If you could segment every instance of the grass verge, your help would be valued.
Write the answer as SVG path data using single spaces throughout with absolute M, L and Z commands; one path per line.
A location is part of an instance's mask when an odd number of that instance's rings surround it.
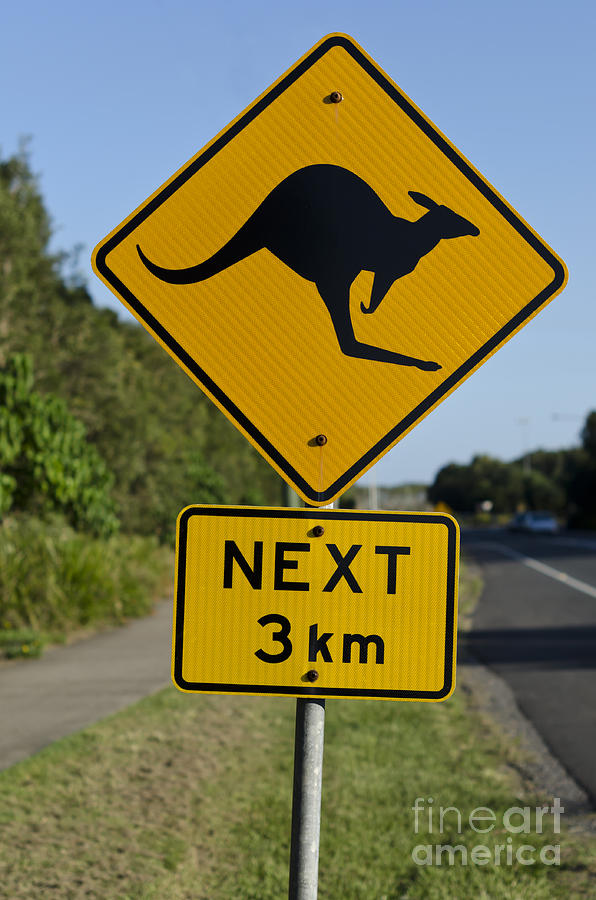
M 482 592 L 483 584 L 481 571 L 477 564 L 461 553 L 460 559 L 458 609 L 458 631 L 465 631 L 470 629 L 474 612 Z
M 76 630 L 123 622 L 130 618 L 148 614 L 158 596 L 171 588 L 172 553 L 151 538 L 121 535 L 106 539 L 98 539 L 73 531 L 60 517 L 44 522 L 29 516 L 7 518 L 0 526 L 0 657 L 39 656 L 46 642 L 61 640 Z
M 0 898 L 100 898 L 104 900 L 275 900 L 286 895 L 291 797 L 294 705 L 291 700 L 181 695 L 172 687 L 0 774 Z M 580 834 L 554 833 L 549 815 L 544 833 L 509 833 L 502 822 L 508 808 L 552 804 L 553 797 L 534 796 L 518 781 L 508 749 L 468 710 L 462 693 L 443 704 L 417 704 L 374 701 L 329 701 L 327 716 L 319 896 L 324 900 L 394 900 L 398 898 L 527 898 L 531 900 L 594 896 L 596 865 L 589 840 Z M 453 865 L 418 866 L 411 857 L 416 845 L 463 845 L 469 855 L 476 845 L 485 845 L 493 861 L 495 845 L 511 846 L 513 854 L 524 844 L 535 847 L 535 865 L 508 864 L 461 865 L 461 849 Z M 443 834 L 429 832 L 425 813 L 415 834 L 413 808 L 416 798 L 434 798 L 434 807 L 457 807 L 464 817 L 460 834 L 455 813 L 446 815 Z M 468 825 L 469 814 L 479 806 L 490 807 L 498 824 L 489 834 L 476 834 Z M 560 866 L 539 864 L 539 852 L 545 845 L 560 845 Z

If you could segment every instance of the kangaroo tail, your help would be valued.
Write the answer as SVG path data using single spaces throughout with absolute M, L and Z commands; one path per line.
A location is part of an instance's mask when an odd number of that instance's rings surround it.
M 252 216 L 227 243 L 211 257 L 203 262 L 187 268 L 173 269 L 159 266 L 147 258 L 140 245 L 136 246 L 137 252 L 143 264 L 154 276 L 167 283 L 181 285 L 193 284 L 209 278 L 255 252 L 263 247 L 262 240 L 255 239 L 254 234 L 255 229 L 251 222 Z

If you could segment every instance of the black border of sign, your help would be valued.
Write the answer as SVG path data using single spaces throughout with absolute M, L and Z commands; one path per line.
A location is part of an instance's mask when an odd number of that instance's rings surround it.
M 312 502 L 322 504 L 330 501 L 391 446 L 408 429 L 494 350 L 565 283 L 565 270 L 557 258 L 409 101 L 360 50 L 345 35 L 332 35 L 318 46 L 291 70 L 201 154 L 196 158 L 99 248 L 95 259 L 97 270 L 147 326 L 169 349 L 173 356 L 183 364 L 285 476 L 294 485 Z M 218 152 L 330 49 L 336 46 L 342 46 L 352 57 L 415 123 L 442 152 L 489 201 L 554 271 L 553 281 L 520 311 L 422 402 L 394 427 L 325 491 L 317 491 L 307 482 L 155 318 L 109 268 L 106 259 L 109 253 Z
M 361 697 L 410 700 L 441 700 L 448 696 L 454 686 L 455 610 L 458 527 L 454 519 L 441 514 L 365 512 L 292 508 L 282 509 L 239 507 L 192 506 L 184 510 L 179 517 L 177 528 L 177 560 L 174 635 L 173 681 L 182 690 L 191 692 L 326 697 Z M 444 685 L 439 691 L 425 691 L 370 689 L 366 690 L 316 687 L 311 685 L 294 687 L 285 687 L 265 685 L 236 685 L 213 683 L 187 682 L 182 675 L 188 521 L 196 515 L 203 516 L 253 518 L 305 519 L 315 523 L 329 519 L 378 522 L 396 522 L 438 524 L 446 526 L 448 530 L 447 573 L 446 583 L 447 593 L 445 628 Z

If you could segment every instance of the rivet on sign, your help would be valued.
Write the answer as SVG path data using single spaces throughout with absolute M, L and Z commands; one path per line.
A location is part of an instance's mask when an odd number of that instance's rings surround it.
M 337 91 L 333 91 L 330 95 L 330 98 L 331 102 L 336 104 L 339 103 L 343 100 L 343 96 L 341 92 Z
M 320 525 L 317 525 L 313 527 L 312 532 L 315 537 L 319 537 L 323 535 L 324 533 L 324 527 Z
M 324 446 L 327 442 L 327 436 L 323 434 L 318 434 L 315 439 L 316 444 L 319 446 Z
M 309 670 L 306 674 L 305 676 L 307 680 L 311 682 L 315 682 L 319 677 L 319 673 L 315 670 Z

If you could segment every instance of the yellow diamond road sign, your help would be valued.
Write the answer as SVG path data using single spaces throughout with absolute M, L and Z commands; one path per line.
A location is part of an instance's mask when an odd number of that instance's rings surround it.
M 94 250 L 94 270 L 205 392 L 306 501 L 319 506 L 332 501 L 476 369 L 565 286 L 565 265 L 528 225 L 349 36 L 333 34 L 320 42 L 121 224 Z
M 182 512 L 178 521 L 177 564 L 173 662 L 173 679 L 184 691 L 331 697 L 375 697 L 380 699 L 441 701 L 454 689 L 459 532 L 455 520 L 444 514 L 192 506 Z

